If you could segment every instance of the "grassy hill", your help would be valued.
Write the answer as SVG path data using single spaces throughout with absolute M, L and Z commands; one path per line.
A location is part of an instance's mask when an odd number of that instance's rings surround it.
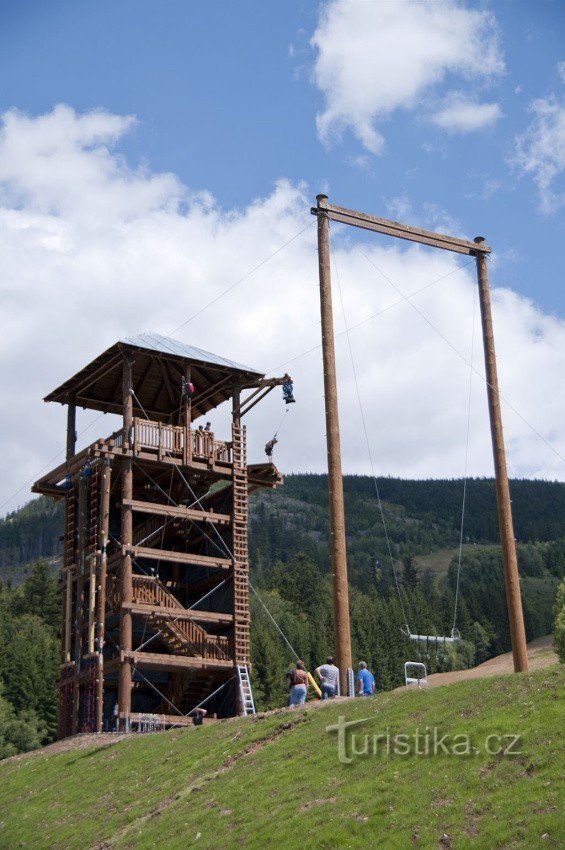
M 559 699 L 564 683 L 564 671 L 556 666 L 527 675 L 466 682 L 427 690 L 381 694 L 373 698 L 313 705 L 303 710 L 283 710 L 261 717 L 220 722 L 201 728 L 128 738 L 110 746 L 17 757 L 0 765 L 0 848 L 199 848 L 203 850 L 222 848 L 369 848 L 535 848 L 564 846 L 559 783 L 564 754 Z M 357 749 L 363 752 L 367 734 L 369 754 L 353 756 L 349 739 L 345 755 L 352 763 L 339 762 L 336 733 L 327 731 L 342 715 L 349 721 L 364 720 L 355 728 Z M 515 754 L 490 754 L 484 750 L 488 735 L 519 736 Z M 429 754 L 415 755 L 415 730 L 430 737 Z M 394 753 L 396 735 L 408 735 L 409 754 Z M 450 753 L 433 750 L 433 728 L 443 737 Z M 452 754 L 453 743 L 470 750 L 469 754 Z M 380 734 L 376 754 L 372 752 L 374 736 Z M 425 737 L 420 737 L 419 750 L 425 750 Z M 491 738 L 489 747 L 496 750 L 498 742 Z M 388 733 L 391 753 L 385 752 Z

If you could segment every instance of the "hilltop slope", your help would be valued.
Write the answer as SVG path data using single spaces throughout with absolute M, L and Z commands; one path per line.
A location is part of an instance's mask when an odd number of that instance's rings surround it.
M 316 847 L 455 848 L 538 847 L 559 846 L 565 837 L 560 824 L 559 778 L 563 757 L 559 695 L 564 683 L 563 669 L 552 667 L 529 675 L 463 682 L 446 688 L 381 694 L 372 699 L 341 701 L 292 712 L 285 709 L 256 719 L 235 719 L 201 728 L 128 738 L 112 746 L 70 751 L 48 756 L 19 756 L 0 765 L 0 847 L 69 848 L 216 848 Z M 340 717 L 366 721 L 355 728 L 359 750 L 367 733 L 369 754 L 352 757 L 350 741 L 346 753 L 352 764 L 339 763 L 336 734 L 325 730 Z M 470 755 L 433 753 L 433 728 L 442 734 L 468 736 Z M 492 735 L 519 735 L 516 755 L 490 755 L 485 750 L 486 737 Z M 430 736 L 430 754 L 414 754 L 414 737 L 409 738 L 410 755 L 393 754 L 395 734 L 413 735 Z M 371 752 L 374 735 L 382 736 L 375 755 Z M 419 750 L 425 750 L 425 737 L 420 737 Z M 386 752 L 387 733 L 391 754 Z

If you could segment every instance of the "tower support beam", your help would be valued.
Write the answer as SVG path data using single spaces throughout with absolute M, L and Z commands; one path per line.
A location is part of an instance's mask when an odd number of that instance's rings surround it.
M 335 648 L 340 675 L 341 694 L 347 693 L 347 670 L 352 666 L 349 602 L 346 548 L 345 521 L 338 404 L 331 284 L 329 233 L 329 219 L 323 210 L 328 198 L 324 195 L 318 195 L 318 247 L 323 361 L 329 496 L 330 543 L 334 596 L 334 624 Z
M 133 598 L 132 569 L 132 558 L 130 550 L 132 543 L 132 514 L 131 501 L 133 497 L 133 473 L 131 456 L 124 456 L 122 463 L 122 496 L 121 539 L 123 546 L 123 551 L 120 581 L 120 603 L 131 603 Z M 121 729 L 126 729 L 129 724 L 131 709 L 132 670 L 129 656 L 132 650 L 132 610 L 120 604 L 120 642 L 121 654 L 118 684 L 118 703 Z M 133 419 L 132 372 L 131 362 L 124 358 L 122 383 L 123 399 L 123 447 L 130 450 Z
M 496 485 L 498 516 L 507 603 L 514 667 L 515 672 L 524 672 L 528 670 L 528 662 L 526 641 L 512 513 L 504 443 L 492 318 L 488 272 L 485 253 L 479 250 L 476 255 L 486 377 L 487 391 Z M 478 236 L 475 241 L 480 247 L 485 240 Z

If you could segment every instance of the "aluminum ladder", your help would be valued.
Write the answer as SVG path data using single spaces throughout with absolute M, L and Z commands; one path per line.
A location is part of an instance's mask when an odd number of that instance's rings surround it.
M 237 665 L 241 702 L 243 709 L 242 716 L 254 715 L 256 713 L 249 675 L 247 665 L 243 664 L 244 665 Z

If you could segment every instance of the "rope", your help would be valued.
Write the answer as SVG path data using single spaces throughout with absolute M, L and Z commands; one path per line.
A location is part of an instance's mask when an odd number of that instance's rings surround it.
M 451 636 L 455 637 L 457 633 L 456 625 L 457 617 L 461 567 L 466 501 L 468 474 L 468 458 L 470 434 L 473 370 L 470 367 L 469 374 L 469 386 L 467 412 L 467 419 L 463 493 L 461 515 L 458 561 L 456 586 L 454 608 L 454 616 Z M 475 322 L 476 310 L 476 289 L 473 289 L 472 331 L 471 336 L 470 361 L 473 364 L 474 350 Z
M 300 656 L 296 652 L 288 640 L 280 627 L 266 605 L 256 589 L 251 582 L 251 581 L 248 577 L 248 582 L 249 586 L 258 599 L 268 616 L 275 626 L 277 630 L 292 653 L 298 660 Z
M 416 305 L 411 300 L 411 296 L 405 296 L 400 289 L 368 256 L 361 248 L 357 248 L 365 258 L 390 284 L 410 305 L 420 316 L 434 331 L 481 379 L 492 391 L 494 389 L 486 377 L 477 369 L 469 361 L 450 341 Z M 565 463 L 565 459 L 534 427 L 499 391 L 498 393 L 499 399 L 505 403 L 524 423 L 559 459 Z
M 280 246 L 251 269 L 217 296 L 210 301 L 173 330 L 168 333 L 169 337 L 175 334 L 182 328 L 189 324 L 192 320 L 200 315 L 252 275 L 264 265 L 267 263 L 316 223 L 315 220 L 306 225 L 288 240 Z
M 351 362 L 356 392 L 370 465 L 371 473 L 384 532 L 388 554 L 398 595 L 405 628 L 409 634 L 411 629 L 408 624 L 393 556 L 381 498 L 378 486 L 368 434 L 365 416 L 359 388 L 357 373 L 351 342 L 338 270 L 334 252 L 330 249 L 336 273 L 336 277 L 345 327 L 345 330 Z
M 287 414 L 290 412 L 290 409 L 287 407 L 275 432 L 273 436 L 273 439 L 275 439 L 285 423 Z

